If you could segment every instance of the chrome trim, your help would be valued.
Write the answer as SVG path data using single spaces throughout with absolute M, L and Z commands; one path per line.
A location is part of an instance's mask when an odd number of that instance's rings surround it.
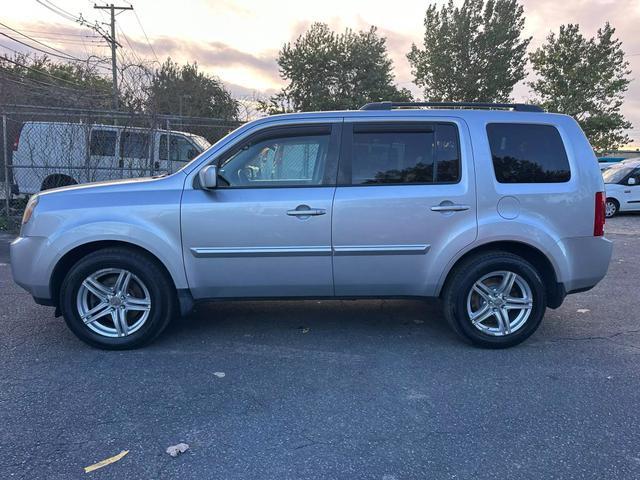
M 325 209 L 314 209 L 308 208 L 310 209 L 302 209 L 288 210 L 286 215 L 293 216 L 297 216 L 301 217 L 304 216 L 318 216 L 327 214 Z
M 261 257 L 294 256 L 330 256 L 332 251 L 330 246 L 312 246 L 308 247 L 245 247 L 237 248 L 215 247 L 195 247 L 190 249 L 193 255 L 199 258 L 214 257 L 218 258 L 227 257 Z
M 470 205 L 453 204 L 450 204 L 446 205 L 440 205 L 432 206 L 430 211 L 445 212 L 450 212 L 465 211 L 470 209 Z
M 357 255 L 410 255 L 425 254 L 430 250 L 430 245 L 347 245 L 343 246 L 334 246 L 333 249 L 334 255 L 338 256 Z

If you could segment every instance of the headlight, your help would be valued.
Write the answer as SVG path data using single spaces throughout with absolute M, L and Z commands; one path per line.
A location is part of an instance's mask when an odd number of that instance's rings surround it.
M 30 219 L 36 206 L 37 206 L 39 200 L 39 196 L 36 194 L 31 197 L 28 202 L 24 211 L 23 217 L 22 220 L 22 225 L 25 225 Z

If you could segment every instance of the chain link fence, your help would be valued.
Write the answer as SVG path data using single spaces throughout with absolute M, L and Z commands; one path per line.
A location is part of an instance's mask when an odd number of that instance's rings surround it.
M 165 115 L 149 115 L 108 111 L 11 106 L 0 108 L 2 119 L 2 147 L 0 151 L 0 197 L 3 203 L 0 218 L 0 229 L 16 229 L 29 196 L 40 191 L 62 186 L 110 180 L 142 177 L 174 172 L 232 130 L 239 126 L 241 122 L 195 117 L 185 117 Z

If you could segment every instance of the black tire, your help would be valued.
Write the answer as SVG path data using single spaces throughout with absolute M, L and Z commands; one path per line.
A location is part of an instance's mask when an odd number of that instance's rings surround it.
M 59 302 L 64 319 L 71 331 L 81 340 L 94 347 L 111 350 L 135 349 L 149 343 L 158 337 L 178 311 L 176 294 L 173 282 L 157 260 L 137 250 L 118 247 L 112 247 L 94 252 L 81 259 L 70 269 L 63 281 L 60 291 Z M 138 277 L 145 285 L 149 293 L 151 305 L 148 318 L 138 330 L 126 336 L 113 338 L 95 332 L 85 325 L 80 316 L 77 305 L 78 292 L 83 281 L 90 275 L 105 268 L 125 269 Z
M 616 199 L 612 198 L 608 198 L 606 199 L 605 210 L 605 217 L 607 218 L 611 218 L 615 216 L 619 213 L 619 209 L 620 207 L 619 203 Z
M 448 280 L 443 293 L 444 312 L 447 320 L 455 332 L 468 342 L 479 347 L 490 348 L 507 348 L 521 343 L 534 333 L 539 326 L 545 313 L 547 300 L 545 289 L 539 273 L 529 262 L 518 256 L 507 252 L 487 252 L 470 258 L 455 268 Z M 508 271 L 519 275 L 529 286 L 532 296 L 532 306 L 529 316 L 519 328 L 511 333 L 500 336 L 494 336 L 481 330 L 473 325 L 467 309 L 467 298 L 476 281 L 480 280 L 484 276 L 497 271 Z
M 71 177 L 66 175 L 51 175 L 45 179 L 41 186 L 41 191 L 60 187 L 73 185 L 77 184 L 77 181 Z

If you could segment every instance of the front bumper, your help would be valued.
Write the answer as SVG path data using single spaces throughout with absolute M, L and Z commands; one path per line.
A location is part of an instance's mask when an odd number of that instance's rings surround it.
M 51 301 L 51 295 L 49 287 L 50 274 L 48 266 L 43 260 L 43 254 L 46 250 L 48 245 L 48 239 L 45 237 L 18 237 L 10 244 L 10 259 L 12 275 L 15 282 L 36 298 L 40 299 L 44 302 Z

